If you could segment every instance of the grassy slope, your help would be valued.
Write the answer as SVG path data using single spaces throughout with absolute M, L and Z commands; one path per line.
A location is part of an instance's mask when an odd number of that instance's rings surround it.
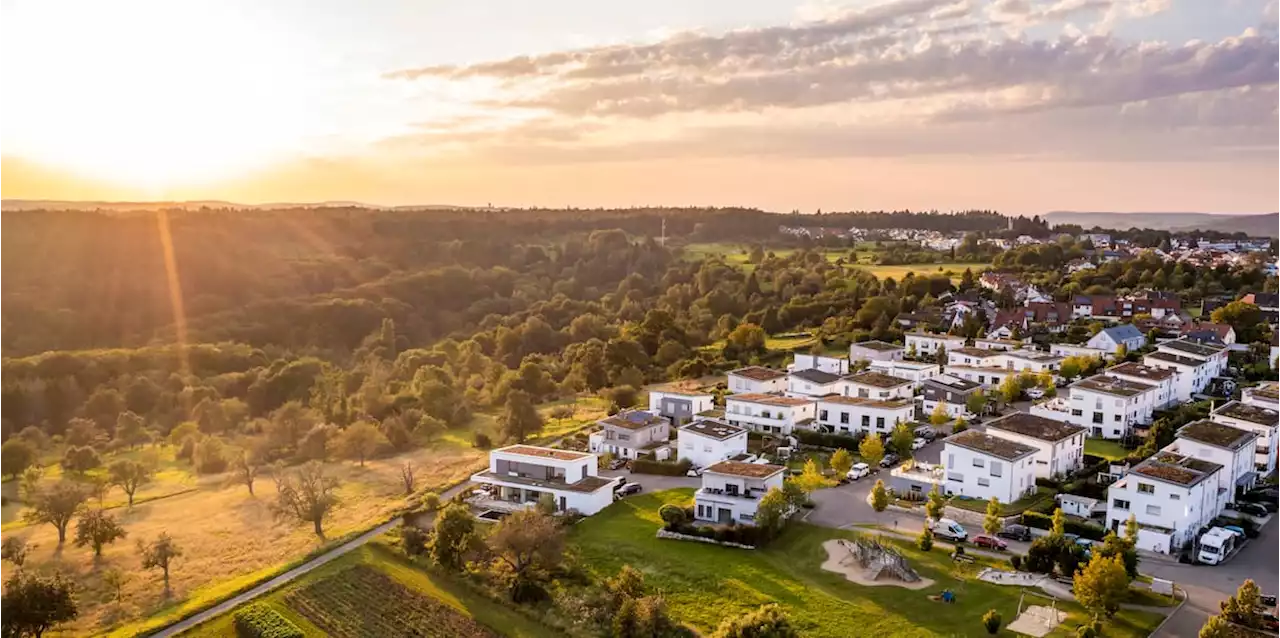
M 934 586 L 920 592 L 893 587 L 861 587 L 819 567 L 826 557 L 820 543 L 831 538 L 856 536 L 853 532 L 794 523 L 779 540 L 764 550 L 736 550 L 696 543 L 657 540 L 654 534 L 660 523 L 656 510 L 665 502 L 688 504 L 692 491 L 687 489 L 658 492 L 630 498 L 583 522 L 576 529 L 572 540 L 588 566 L 602 574 L 611 574 L 627 563 L 645 572 L 648 584 L 663 592 L 674 616 L 705 631 L 713 628 L 724 619 L 772 601 L 781 604 L 805 635 L 840 637 L 860 634 L 892 637 L 984 635 L 979 619 L 990 607 L 998 610 L 1006 621 L 1014 618 L 1020 590 L 958 578 L 958 574 L 942 552 L 922 553 L 906 544 L 900 545 L 920 573 L 937 581 Z M 1156 615 L 1125 611 L 1108 626 L 1109 637 L 1145 636 L 1160 620 Z M 1067 628 L 1076 626 L 1087 617 L 1077 604 L 1062 604 L 1071 616 L 1052 636 L 1072 636 Z M 958 604 L 946 605 L 929 601 L 927 595 L 946 588 L 958 592 Z
M 874 244 L 863 243 L 858 246 L 857 255 L 857 264 L 880 278 L 891 277 L 898 281 L 909 272 L 913 272 L 918 276 L 929 274 L 938 274 L 953 270 L 952 279 L 958 281 L 965 268 L 971 268 L 976 274 L 990 267 L 991 263 L 962 263 L 954 262 L 935 264 L 879 265 L 873 263 L 875 253 Z M 755 265 L 747 263 L 748 254 L 743 246 L 730 243 L 696 243 L 684 247 L 685 255 L 688 259 L 700 259 L 715 255 L 722 255 L 726 262 L 747 269 L 752 269 Z M 833 262 L 843 257 L 847 261 L 850 254 L 848 249 L 826 249 L 822 251 L 827 260 Z M 778 257 L 785 257 L 795 253 L 796 249 L 765 249 Z
M 1119 460 L 1127 457 L 1130 452 L 1117 442 L 1100 439 L 1090 438 L 1085 438 L 1084 451 L 1087 454 L 1096 456 L 1111 460 Z
M 258 600 L 285 615 L 309 636 L 324 636 L 321 631 L 287 606 L 284 601 L 288 592 L 325 578 L 340 578 L 345 570 L 358 564 L 364 564 L 374 567 L 422 595 L 435 598 L 490 627 L 514 638 L 536 638 L 556 636 L 557 633 L 526 617 L 473 592 L 450 577 L 433 572 L 411 563 L 392 551 L 376 543 L 361 548 Z M 182 634 L 194 638 L 233 635 L 234 614 L 226 614 Z

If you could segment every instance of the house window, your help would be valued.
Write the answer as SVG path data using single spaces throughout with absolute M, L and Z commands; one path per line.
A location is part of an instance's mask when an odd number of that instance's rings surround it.
M 1170 494 L 1170 500 L 1174 500 L 1175 501 L 1180 500 L 1180 495 L 1176 494 Z
M 978 375 L 978 382 L 981 383 L 985 383 L 985 376 L 983 375 Z
M 1100 412 L 1093 412 L 1092 415 L 1092 422 L 1095 423 L 1100 424 L 1104 422 L 1104 414 Z
M 963 482 L 964 480 L 963 474 L 953 472 L 949 472 L 947 478 L 948 481 L 955 482 Z
M 990 475 L 994 477 L 1002 477 L 1003 471 L 1002 463 L 994 461 L 990 463 L 989 470 Z
M 948 459 L 947 468 L 954 468 L 955 464 L 955 458 L 953 453 L 948 455 Z
M 628 434 L 618 433 L 617 435 L 617 439 L 621 441 L 626 441 L 630 440 L 630 435 Z
M 869 415 L 863 415 L 861 418 L 861 423 L 862 427 L 869 429 L 871 423 Z
M 978 485 L 984 487 L 990 487 L 990 480 L 984 477 L 980 477 L 976 480 Z
M 1146 514 L 1154 516 L 1158 516 L 1161 515 L 1161 507 L 1156 505 L 1146 505 Z
M 840 423 L 845 424 L 849 424 L 849 413 L 843 411 L 840 415 Z
M 824 409 L 820 411 L 819 415 L 819 419 L 825 421 L 828 419 L 828 411 Z
M 972 461 L 972 465 L 975 467 L 984 467 L 985 463 L 984 459 L 980 458 L 974 458 Z
M 686 442 L 684 446 L 683 447 L 688 450 L 692 450 L 694 447 L 693 443 L 690 441 L 691 442 Z
M 1082 416 L 1083 411 L 1079 409 L 1072 409 L 1071 412 L 1072 416 L 1076 416 L 1077 417 Z
M 1137 485 L 1137 489 L 1138 493 L 1147 494 L 1154 494 L 1154 485 L 1152 484 L 1143 483 L 1139 482 Z
M 877 429 L 884 429 L 885 425 L 885 421 L 884 417 L 876 417 L 876 425 Z
M 1119 422 L 1122 420 L 1122 415 L 1118 414 L 1116 415 L 1114 415 L 1114 421 Z
M 1112 504 L 1115 509 L 1124 510 L 1130 510 L 1130 502 L 1126 500 L 1118 499 L 1114 499 Z
M 712 452 L 712 446 L 708 444 L 703 447 L 705 453 L 709 453 Z

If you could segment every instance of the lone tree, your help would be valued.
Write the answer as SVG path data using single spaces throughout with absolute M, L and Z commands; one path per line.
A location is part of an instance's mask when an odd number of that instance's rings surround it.
M 102 578 L 103 584 L 115 593 L 115 601 L 119 603 L 123 602 L 123 587 L 130 579 L 129 574 L 118 568 L 111 568 L 104 571 Z
M 755 523 L 770 536 L 776 535 L 782 529 L 790 510 L 786 496 L 781 489 L 774 487 L 769 490 L 759 502 L 755 519 Z
M 136 491 L 142 486 L 150 482 L 151 478 L 151 471 L 145 464 L 132 460 L 123 459 L 113 462 L 108 468 L 108 475 L 110 484 L 118 486 L 126 493 L 129 507 L 133 506 Z
M 59 573 L 48 577 L 21 570 L 6 582 L 4 595 L 0 601 L 0 614 L 3 618 L 3 636 L 19 638 L 26 636 L 39 637 L 58 624 L 70 621 L 77 617 L 78 611 L 73 595 L 73 584 Z
M 48 488 L 35 489 L 28 497 L 30 509 L 24 515 L 26 520 L 31 523 L 50 523 L 57 529 L 60 545 L 65 542 L 67 526 L 75 516 L 88 498 L 88 493 L 83 487 L 69 481 L 64 480 Z
M 142 569 L 149 569 L 158 568 L 162 569 L 166 593 L 169 589 L 169 582 L 170 568 L 173 561 L 182 556 L 183 551 L 166 532 L 162 532 L 157 539 L 148 544 L 139 539 L 137 545 L 138 551 L 142 558 Z
M 946 424 L 950 419 L 948 414 L 942 401 L 938 401 L 935 406 L 935 408 L 930 415 L 929 420 L 932 425 L 939 426 Z
M 1001 517 L 1001 505 L 998 498 L 992 497 L 987 504 L 985 516 L 983 522 L 983 529 L 987 534 L 994 535 L 998 533 L 1003 527 L 1003 521 Z
M 1054 538 L 1062 538 L 1065 533 L 1065 516 L 1061 508 L 1056 508 L 1052 516 L 1052 523 L 1050 532 L 1050 536 Z
M 434 562 L 444 568 L 456 571 L 460 570 L 465 562 L 465 557 L 475 537 L 475 520 L 466 506 L 458 503 L 450 503 L 437 515 L 427 547 L 427 554 Z
M 315 461 L 307 463 L 292 473 L 280 472 L 275 476 L 277 491 L 277 502 L 274 509 L 278 517 L 291 518 L 300 523 L 311 522 L 314 527 L 315 534 L 323 538 L 323 520 L 339 502 L 335 492 L 338 486 L 338 480 L 325 476 L 323 466 Z
M 1234 595 L 1220 603 L 1221 615 L 1224 619 L 1232 623 L 1255 629 L 1262 629 L 1263 618 L 1258 610 L 1261 604 L 1260 600 L 1261 596 L 1259 588 L 1252 579 L 1246 579 L 1239 587 Z
M 891 436 L 891 446 L 897 454 L 904 458 L 911 458 L 912 446 L 915 438 L 910 428 L 904 423 L 899 423 L 894 429 Z
M 12 478 L 16 478 L 37 461 L 38 454 L 34 446 L 27 441 L 15 437 L 4 443 L 0 448 L 0 467 L 3 467 L 3 472 Z
M 988 634 L 993 635 L 998 634 L 1002 621 L 1001 615 L 994 609 L 990 609 L 982 616 L 982 623 Z
M 875 468 L 883 459 L 885 454 L 884 446 L 878 434 L 873 433 L 867 435 L 862 441 L 859 446 L 859 454 L 868 465 Z
M 851 453 L 843 447 L 835 451 L 830 458 L 829 463 L 830 467 L 835 473 L 837 477 L 843 477 L 851 470 L 853 463 L 853 459 Z
M 92 546 L 95 557 L 100 557 L 104 546 L 127 536 L 126 532 L 115 520 L 111 515 L 102 510 L 95 510 L 91 509 L 83 511 L 78 518 L 75 543 L 77 547 Z
M 876 512 L 883 512 L 887 507 L 889 503 L 889 495 L 883 481 L 878 479 L 874 485 L 870 493 L 871 499 L 871 505 Z
M 564 531 L 554 518 L 530 509 L 524 509 L 513 514 L 502 521 L 486 541 L 494 560 L 504 564 L 509 574 L 509 591 L 514 602 L 522 602 L 535 598 L 542 584 L 552 571 L 560 567 L 564 557 Z
M 919 549 L 925 552 L 928 552 L 932 550 L 934 540 L 933 533 L 930 527 L 927 524 L 922 530 L 917 540 L 917 545 Z
M 716 629 L 710 638 L 797 638 L 801 635 L 798 630 L 790 625 L 787 617 L 775 603 L 762 606 L 754 611 L 732 618 L 725 619 Z
M 399 467 L 401 481 L 404 488 L 405 496 L 412 495 L 416 484 L 415 469 L 411 461 L 406 461 Z
M 254 485 L 262 469 L 262 464 L 259 455 L 251 451 L 240 450 L 233 458 L 231 463 L 232 471 L 236 481 L 246 487 L 250 495 L 254 497 Z
M 1129 578 L 1120 557 L 1095 555 L 1084 567 L 1074 574 L 1074 592 L 1078 601 L 1096 616 L 1100 615 L 1110 617 L 1116 613 L 1127 596 L 1129 587 Z
M 4 538 L 0 545 L 0 559 L 7 560 L 20 569 L 24 564 L 30 548 L 24 539 L 20 537 L 10 535 Z
M 941 492 L 937 484 L 935 484 L 927 495 L 926 510 L 926 514 L 929 519 L 936 521 L 942 518 L 947 501 Z
M 513 390 L 508 393 L 505 411 L 502 417 L 502 425 L 503 431 L 507 438 L 518 443 L 523 443 L 527 437 L 541 429 L 543 425 L 542 417 L 538 413 L 532 402 L 529 394 L 522 390 Z
M 357 460 L 360 467 L 364 467 L 365 461 L 375 453 L 379 447 L 387 443 L 387 438 L 373 423 L 361 420 L 348 426 L 337 436 L 337 448 L 343 457 L 352 460 Z
M 796 484 L 806 492 L 810 492 L 831 486 L 832 482 L 823 475 L 822 471 L 817 459 L 811 457 L 806 461 L 800 476 L 795 479 Z
M 981 415 L 986 407 L 987 399 L 982 391 L 978 391 L 966 398 L 966 407 L 967 411 L 975 415 Z

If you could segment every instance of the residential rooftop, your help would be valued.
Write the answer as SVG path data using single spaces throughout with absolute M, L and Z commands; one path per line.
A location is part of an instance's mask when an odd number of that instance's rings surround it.
M 967 430 L 944 439 L 944 444 L 950 444 L 981 452 L 1008 461 L 1014 461 L 1034 453 L 1036 448 L 974 430 Z
M 830 384 L 840 380 L 842 376 L 815 368 L 810 368 L 790 373 L 791 376 L 797 378 L 814 383 L 822 385 Z
M 1222 468 L 1219 464 L 1192 458 L 1170 452 L 1161 452 L 1143 461 L 1129 470 L 1133 473 L 1185 487 L 1191 487 L 1206 479 Z
M 902 399 L 886 400 L 846 396 L 838 394 L 830 394 L 818 398 L 819 402 L 831 403 L 843 405 L 860 406 L 875 408 L 890 409 L 903 408 L 914 404 L 913 399 Z
M 1276 401 L 1280 401 L 1280 385 L 1275 382 L 1267 382 L 1250 389 L 1252 395 Z
M 1178 437 L 1230 450 L 1237 450 L 1251 443 L 1258 435 L 1254 432 L 1207 420 L 1201 420 L 1185 425 L 1176 432 Z
M 897 368 L 901 368 L 913 370 L 922 370 L 928 368 L 937 368 L 939 364 L 919 361 L 895 360 L 891 361 L 872 361 L 869 365 L 873 368 L 890 367 Z
M 560 449 L 523 445 L 514 445 L 494 450 L 494 452 L 500 452 L 544 459 L 569 460 L 578 460 L 592 455 L 588 453 Z
M 1156 386 L 1103 374 L 1087 378 L 1072 384 L 1071 387 L 1122 397 L 1131 397 L 1154 388 Z
M 947 334 L 948 333 L 937 333 L 920 330 L 915 330 L 905 333 L 908 335 L 925 338 L 943 340 L 953 340 L 957 339 L 964 340 L 963 336 Z
M 656 393 L 669 395 L 693 397 L 712 396 L 713 393 L 695 390 L 689 390 L 677 388 L 658 388 L 651 391 L 652 393 Z
M 1106 372 L 1113 375 L 1122 375 L 1132 377 L 1137 377 L 1159 381 L 1166 380 L 1175 376 L 1176 371 L 1172 370 L 1153 367 L 1134 362 L 1127 362 L 1109 368 Z
M 1198 366 L 1204 363 L 1202 360 L 1166 352 L 1156 351 L 1145 355 L 1145 358 L 1150 358 L 1166 362 L 1174 363 L 1187 366 Z
M 893 344 L 878 340 L 853 343 L 852 346 L 883 352 L 903 349 L 903 346 Z
M 626 410 L 615 415 L 601 419 L 598 423 L 630 430 L 638 430 L 669 422 L 665 418 L 644 410 Z
M 699 420 L 680 428 L 681 430 L 722 441 L 739 435 L 747 431 L 744 428 L 720 422 L 708 420 Z
M 758 393 L 745 393 L 747 394 L 729 395 L 726 397 L 726 401 L 738 401 L 785 407 L 791 407 L 813 403 L 811 399 L 795 398 L 778 395 Z
M 614 483 L 619 479 L 596 476 L 587 476 L 573 483 L 568 483 L 558 480 L 548 480 L 529 477 L 515 476 L 505 473 L 496 473 L 487 471 L 474 474 L 472 478 L 486 479 L 498 482 L 515 483 L 545 490 L 561 490 L 584 493 L 591 493 Z
M 749 366 L 733 370 L 727 374 L 739 376 L 758 381 L 767 381 L 785 377 L 786 373 L 782 371 L 760 366 Z
M 1269 408 L 1243 403 L 1239 401 L 1232 401 L 1223 405 L 1214 411 L 1214 415 L 1220 415 L 1253 423 L 1266 426 L 1276 427 L 1280 418 L 1280 412 Z
M 1003 352 L 1006 356 L 1024 360 L 1041 362 L 1052 361 L 1061 361 L 1066 358 L 1063 356 L 1032 350 L 1022 349 L 1017 350 L 1012 350 Z
M 883 388 L 892 388 L 911 383 L 910 380 L 874 371 L 865 371 L 844 377 L 844 379 L 855 383 Z
M 760 464 L 732 461 L 722 461 L 704 469 L 704 473 L 708 472 L 720 474 L 762 479 L 770 477 L 786 470 L 784 466 L 768 464 Z
M 924 380 L 924 383 L 935 383 L 951 389 L 964 392 L 982 387 L 982 384 L 971 380 L 963 379 L 947 374 L 941 374 Z
M 989 422 L 985 425 L 989 429 L 993 428 L 1051 442 L 1061 441 L 1086 431 L 1086 428 L 1055 420 L 1027 413 L 1019 412 Z
M 979 348 L 971 346 L 958 348 L 948 351 L 948 353 L 956 353 L 970 356 L 983 357 L 993 357 L 1008 353 L 1011 351 L 994 350 Z
M 1159 347 L 1165 347 L 1182 352 L 1201 357 L 1207 357 L 1222 352 L 1225 347 L 1197 342 L 1183 338 L 1159 344 Z

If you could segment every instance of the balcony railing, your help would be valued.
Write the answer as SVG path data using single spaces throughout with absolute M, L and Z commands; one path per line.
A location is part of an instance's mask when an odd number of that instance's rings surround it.
M 708 495 L 721 496 L 751 500 L 758 500 L 766 493 L 762 490 L 747 490 L 744 492 L 732 492 L 719 488 L 704 488 L 699 489 L 699 493 Z

